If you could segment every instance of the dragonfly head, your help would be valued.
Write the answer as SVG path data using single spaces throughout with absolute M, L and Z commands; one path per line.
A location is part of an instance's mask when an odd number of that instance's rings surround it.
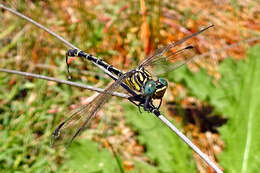
M 148 96 L 152 96 L 155 92 L 157 88 L 156 82 L 152 80 L 148 81 L 145 85 L 144 90 L 144 94 Z
M 157 78 L 159 79 L 156 81 L 151 80 L 147 82 L 144 88 L 144 94 L 148 96 L 152 96 L 152 98 L 157 99 L 161 99 L 163 97 L 166 90 L 168 86 L 168 82 L 165 79 L 161 78 Z
M 153 96 L 154 99 L 161 99 L 163 97 L 168 86 L 168 84 L 167 80 L 166 80 L 163 78 L 158 78 L 158 80 L 156 82 L 156 89 Z
M 166 80 L 163 78 L 158 78 L 157 83 L 157 87 L 161 88 L 162 87 L 168 87 L 168 84 L 167 80 Z

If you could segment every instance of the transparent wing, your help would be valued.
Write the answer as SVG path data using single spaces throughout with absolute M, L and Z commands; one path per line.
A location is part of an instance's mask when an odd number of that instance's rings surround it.
M 196 56 L 195 57 L 196 53 L 195 50 L 192 46 L 188 46 L 179 50 L 168 53 L 168 55 L 158 57 L 156 61 L 150 64 L 150 65 L 152 68 L 154 73 L 153 73 L 154 75 L 159 76 L 165 73 L 176 70 L 178 68 L 188 63 L 193 61 Z
M 174 56 L 174 52 L 169 54 L 173 54 L 170 56 L 168 55 L 164 55 L 166 54 L 175 47 L 179 45 L 193 37 L 194 37 L 208 29 L 214 26 L 215 25 L 211 25 L 201 30 L 186 37 L 176 42 L 171 43 L 159 49 L 155 50 L 151 55 L 147 56 L 143 62 L 138 66 L 139 68 L 144 67 L 145 67 L 149 66 L 155 62 L 159 59 L 165 58 L 168 59 L 172 56 Z M 188 49 L 184 48 L 185 51 Z
M 81 131 L 85 128 L 88 123 L 96 114 L 108 100 L 113 92 L 118 88 L 120 88 L 120 84 L 128 77 L 131 72 L 128 72 L 120 77 L 102 93 L 101 93 L 91 102 L 90 103 L 70 112 L 67 119 L 62 122 L 55 130 L 52 135 L 52 144 L 57 140 L 59 136 L 67 130 L 70 131 L 69 126 L 73 125 L 79 127 L 73 135 L 68 144 L 69 146 L 71 143 L 75 138 L 75 137 L 79 135 Z

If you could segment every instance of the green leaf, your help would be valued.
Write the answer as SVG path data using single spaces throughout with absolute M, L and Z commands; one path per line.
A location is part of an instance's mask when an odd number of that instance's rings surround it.
M 146 147 L 146 154 L 151 160 L 155 162 L 155 165 L 149 165 L 150 172 L 196 172 L 195 165 L 192 156 L 192 152 L 185 143 L 183 143 L 181 139 L 174 134 L 170 129 L 160 122 L 160 120 L 152 114 L 144 113 L 140 114 L 134 106 L 130 105 L 124 106 L 125 110 L 125 115 L 127 118 L 128 123 L 130 123 L 133 128 L 138 132 L 138 139 L 140 143 Z
M 219 67 L 219 71 L 222 77 L 218 82 L 216 86 L 212 84 L 212 79 L 203 71 L 193 74 L 186 68 L 183 68 L 169 74 L 169 78 L 174 81 L 181 82 L 189 88 L 190 94 L 204 101 L 208 102 L 215 107 L 215 110 L 228 118 L 228 123 L 220 129 L 221 135 L 226 144 L 226 147 L 220 157 L 220 162 L 226 172 L 258 172 L 260 161 L 257 156 L 260 154 L 260 141 L 258 140 L 260 136 L 260 125 L 259 127 L 260 119 L 260 112 L 259 114 L 260 101 L 260 45 L 251 48 L 249 52 L 249 57 L 247 60 L 235 61 L 227 58 Z
M 110 152 L 106 149 L 99 149 L 96 143 L 92 142 L 88 140 L 82 140 L 78 142 L 74 142 L 69 148 L 68 152 L 70 156 L 70 160 L 67 161 L 64 165 L 75 171 L 80 173 L 80 172 L 84 173 L 91 172 L 91 173 L 96 172 L 104 173 L 113 172 L 120 172 L 120 170 L 115 158 L 113 156 L 111 152 Z
M 250 50 L 249 57 L 249 62 L 244 62 L 242 61 L 238 63 L 244 63 L 238 66 L 242 68 L 233 69 L 241 74 L 241 78 L 237 77 L 236 79 L 239 80 L 234 84 L 239 84 L 239 91 L 237 86 L 231 87 L 229 91 L 234 92 L 232 101 L 232 107 L 228 107 L 225 109 L 229 110 L 230 121 L 222 130 L 223 138 L 226 142 L 226 149 L 221 158 L 223 165 L 230 172 L 258 172 L 260 163 L 258 156 L 260 153 L 260 141 L 258 140 L 260 136 L 260 125 L 259 127 L 260 119 L 260 115 L 259 111 L 260 103 L 260 58 L 260 46 L 256 46 Z

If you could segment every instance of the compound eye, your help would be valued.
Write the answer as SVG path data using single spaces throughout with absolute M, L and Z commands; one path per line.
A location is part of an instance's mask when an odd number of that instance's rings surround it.
M 158 79 L 159 83 L 160 83 L 164 86 L 168 86 L 168 82 L 163 78 L 160 78 Z
M 148 81 L 145 86 L 144 91 L 145 94 L 151 96 L 153 93 L 154 95 L 154 93 L 156 90 L 156 82 L 154 81 Z

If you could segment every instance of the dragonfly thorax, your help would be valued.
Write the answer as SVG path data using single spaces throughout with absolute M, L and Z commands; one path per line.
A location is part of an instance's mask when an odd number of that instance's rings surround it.
M 158 80 L 153 80 L 151 75 L 148 71 L 143 68 L 139 68 L 141 69 L 136 69 L 132 75 L 127 78 L 125 83 L 132 89 L 144 95 L 145 96 L 150 96 L 154 99 L 160 99 L 163 97 L 166 90 L 168 86 L 168 82 L 166 80 L 162 78 L 158 78 Z
M 140 93 L 143 93 L 144 95 L 144 88 L 146 84 L 150 81 L 152 81 L 152 77 L 150 73 L 146 70 L 143 68 L 138 69 L 134 70 L 134 73 L 126 79 L 125 83 L 132 89 Z

